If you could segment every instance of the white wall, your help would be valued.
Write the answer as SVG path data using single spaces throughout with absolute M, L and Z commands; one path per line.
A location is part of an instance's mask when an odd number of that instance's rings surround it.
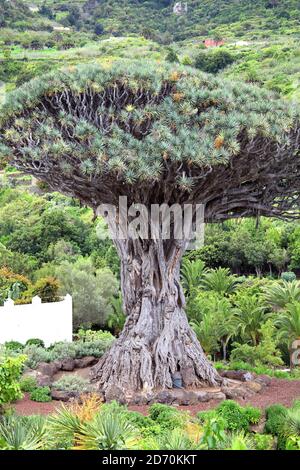
M 11 298 L 6 301 L 3 307 L 0 307 L 0 344 L 10 341 L 18 341 L 23 344 L 29 339 L 38 338 L 44 341 L 45 346 L 49 346 L 55 342 L 62 341 L 72 341 L 72 297 L 68 294 L 62 301 L 53 303 L 42 303 L 39 297 L 33 298 L 32 304 L 22 305 L 15 305 Z

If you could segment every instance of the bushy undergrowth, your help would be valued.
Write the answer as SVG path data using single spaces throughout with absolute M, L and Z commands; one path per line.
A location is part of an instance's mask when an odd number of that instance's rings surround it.
M 32 341 L 28 342 L 24 345 L 18 342 L 10 342 L 5 344 L 6 354 L 15 356 L 19 354 L 22 354 L 26 356 L 26 366 L 33 369 L 37 367 L 39 363 L 44 362 L 48 363 L 56 360 L 60 360 L 68 358 L 82 358 L 88 356 L 94 356 L 98 358 L 102 356 L 105 352 L 112 344 L 115 338 L 112 334 L 106 331 L 88 332 L 79 336 L 80 339 L 71 343 L 65 342 L 56 343 L 48 348 L 42 346 L 41 340 L 36 339 Z
M 215 409 L 200 413 L 196 417 L 170 406 L 159 404 L 151 404 L 148 417 L 143 415 L 115 402 L 102 404 L 97 394 L 89 394 L 70 404 L 61 406 L 54 415 L 45 418 L 32 416 L 26 418 L 14 416 L 0 419 L 0 450 L 12 449 L 21 450 L 49 449 L 111 450 L 223 450 L 259 450 L 288 449 L 299 448 L 300 434 L 299 402 L 295 402 L 291 410 L 279 405 L 273 405 L 267 409 L 264 434 L 250 432 L 249 426 L 260 421 L 261 411 L 252 407 L 243 407 L 231 400 L 224 401 Z M 46 401 L 49 396 L 49 388 L 36 388 L 35 397 L 37 401 Z

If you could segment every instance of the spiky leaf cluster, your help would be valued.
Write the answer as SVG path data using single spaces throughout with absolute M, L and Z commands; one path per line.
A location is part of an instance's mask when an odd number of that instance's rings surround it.
M 83 66 L 49 74 L 45 77 L 31 81 L 9 96 L 5 107 L 2 111 L 0 144 L 3 154 L 8 150 L 11 164 L 48 182 L 52 188 L 78 197 L 95 208 L 101 202 L 114 202 L 119 195 L 128 195 L 134 202 L 204 202 L 207 206 L 207 217 L 212 219 L 257 213 L 288 213 L 297 202 L 299 187 L 295 173 L 300 167 L 298 152 L 299 144 L 299 111 L 273 96 L 270 92 L 242 83 L 233 83 L 177 65 L 162 65 L 155 63 L 138 63 L 125 61 L 103 68 L 97 65 Z

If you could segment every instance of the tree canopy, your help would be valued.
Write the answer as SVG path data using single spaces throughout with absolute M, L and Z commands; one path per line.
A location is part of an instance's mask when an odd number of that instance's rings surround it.
M 155 203 L 198 202 L 206 205 L 206 219 L 214 221 L 238 216 L 261 215 L 291 216 L 298 214 L 299 191 L 300 187 L 297 176 L 300 167 L 299 152 L 300 133 L 299 110 L 269 92 L 249 84 L 231 82 L 180 66 L 146 62 L 140 63 L 122 61 L 107 67 L 95 65 L 74 67 L 49 74 L 26 84 L 9 96 L 1 118 L 1 153 L 7 155 L 11 164 L 46 181 L 52 188 L 77 197 L 95 209 L 102 202 L 117 202 L 118 195 L 127 195 L 131 202 Z

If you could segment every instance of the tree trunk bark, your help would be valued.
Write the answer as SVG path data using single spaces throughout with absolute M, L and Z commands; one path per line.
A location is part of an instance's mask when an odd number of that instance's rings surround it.
M 186 241 L 138 240 L 115 240 L 121 260 L 121 284 L 124 307 L 127 318 L 123 331 L 110 349 L 93 369 L 93 379 L 98 382 L 100 391 L 105 392 L 111 386 L 120 388 L 127 396 L 136 391 L 172 388 L 173 384 L 172 377 L 175 372 L 180 372 L 185 387 L 215 386 L 221 383 L 221 378 L 206 357 L 193 331 L 189 325 L 184 309 L 185 301 L 180 282 L 180 262 L 186 246 Z

